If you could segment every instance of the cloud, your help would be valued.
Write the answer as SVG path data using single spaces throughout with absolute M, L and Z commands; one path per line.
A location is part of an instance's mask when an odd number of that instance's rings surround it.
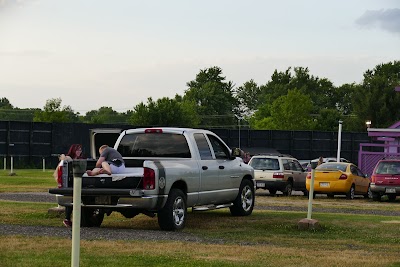
M 389 32 L 396 33 L 400 34 L 400 9 L 394 8 L 395 9 L 368 10 L 354 22 L 362 27 L 371 28 L 378 27 Z

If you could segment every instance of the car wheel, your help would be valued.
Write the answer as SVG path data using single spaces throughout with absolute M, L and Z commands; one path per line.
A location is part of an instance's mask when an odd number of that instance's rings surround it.
M 273 195 L 275 195 L 277 191 L 276 189 L 268 189 L 270 194 Z
M 364 196 L 364 198 L 371 199 L 373 198 L 372 192 L 369 186 L 368 189 L 368 190 L 366 194 L 362 196 Z
M 310 193 L 306 190 L 304 190 L 303 193 L 306 198 L 309 194 Z
M 356 186 L 352 185 L 349 190 L 346 194 L 346 198 L 349 199 L 354 199 L 355 193 L 355 187 Z
M 246 216 L 251 214 L 254 207 L 255 199 L 255 195 L 254 188 L 252 182 L 246 179 L 242 181 L 240 187 L 238 196 L 236 198 L 233 203 L 233 206 L 230 207 L 230 211 L 233 216 Z
M 388 199 L 390 202 L 394 202 L 396 199 L 396 195 L 394 194 L 388 194 L 387 197 L 388 195 Z
M 176 188 L 172 188 L 169 194 L 166 202 L 164 207 L 158 212 L 158 221 L 159 225 L 162 230 L 170 231 L 181 230 L 184 228 L 186 221 L 187 211 L 185 194 L 181 190 Z
M 82 207 L 81 212 L 81 227 L 100 227 L 104 218 L 104 212 L 100 209 L 90 208 L 86 208 Z
M 293 186 L 291 182 L 288 182 L 286 185 L 285 190 L 284 188 L 283 194 L 286 196 L 291 196 L 292 194 L 292 192 Z
M 372 197 L 373 201 L 381 201 L 381 195 L 378 193 L 372 192 Z

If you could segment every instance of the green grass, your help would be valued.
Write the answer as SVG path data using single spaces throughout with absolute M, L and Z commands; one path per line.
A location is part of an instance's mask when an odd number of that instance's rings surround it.
M 232 217 L 227 209 L 204 212 L 189 212 L 185 232 L 209 241 L 205 243 L 168 241 L 151 241 L 141 240 L 129 241 L 107 240 L 81 240 L 80 266 L 269 266 L 400 266 L 400 218 L 396 216 L 368 215 L 314 212 L 312 217 L 318 220 L 321 226 L 321 230 L 298 230 L 297 222 L 307 216 L 307 212 L 280 211 L 268 210 L 269 205 L 307 207 L 308 201 L 305 197 L 279 197 L 261 196 L 257 194 L 256 204 L 266 210 L 255 210 L 251 216 L 243 217 Z M 58 237 L 6 235 L 0 235 L 0 266 L 70 266 L 71 254 L 71 239 Z M 63 230 L 62 217 L 51 216 L 47 212 L 55 203 L 14 202 L 0 200 L 0 224 L 12 224 L 54 226 Z M 50 171 L 45 174 L 41 171 L 17 171 L 17 176 L 9 176 L 0 173 L 0 187 L 3 192 L 5 184 L 12 192 L 39 191 L 45 192 L 56 185 Z M 354 210 L 375 210 L 400 211 L 399 200 L 393 203 L 383 202 L 373 202 L 362 198 L 351 201 L 341 198 L 330 199 L 317 197 L 314 201 L 314 207 L 327 207 L 345 211 Z M 109 228 L 117 228 L 160 231 L 156 219 L 141 215 L 131 219 L 126 219 L 118 213 L 112 213 L 111 216 L 106 216 L 102 225 L 104 232 Z
M 45 172 L 42 170 L 14 170 L 15 175 L 10 177 L 10 170 L 0 170 L 0 193 L 7 192 L 46 192 L 50 188 L 57 186 L 56 182 L 53 177 L 54 170 L 45 170 Z

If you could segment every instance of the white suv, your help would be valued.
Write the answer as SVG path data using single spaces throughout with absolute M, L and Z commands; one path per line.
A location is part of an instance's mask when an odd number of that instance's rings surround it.
M 248 164 L 254 168 L 254 172 L 256 184 L 256 188 L 268 189 L 271 194 L 276 194 L 276 191 L 281 191 L 284 195 L 289 196 L 292 194 L 292 190 L 302 191 L 307 196 L 306 181 L 307 171 L 303 168 L 297 159 L 289 155 L 280 155 L 272 154 L 270 155 L 259 155 L 253 156 Z

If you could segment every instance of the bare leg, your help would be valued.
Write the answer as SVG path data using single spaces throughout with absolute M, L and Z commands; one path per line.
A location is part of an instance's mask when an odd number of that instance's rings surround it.
M 105 161 L 102 164 L 102 168 L 100 172 L 101 173 L 102 173 L 106 174 L 111 175 L 111 168 L 109 164 Z
M 99 174 L 101 169 L 99 168 L 93 168 L 95 169 L 86 171 L 87 175 L 91 176 L 95 176 L 95 175 Z

